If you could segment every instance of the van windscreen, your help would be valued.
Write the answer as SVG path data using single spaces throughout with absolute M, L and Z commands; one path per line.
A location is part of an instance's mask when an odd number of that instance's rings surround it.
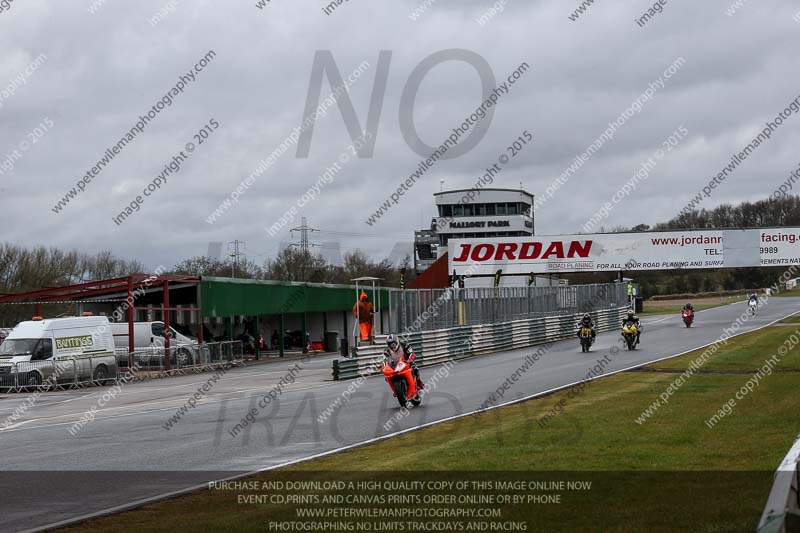
M 0 346 L 0 357 L 4 357 L 6 358 L 18 355 L 27 355 L 31 354 L 39 339 L 6 339 Z

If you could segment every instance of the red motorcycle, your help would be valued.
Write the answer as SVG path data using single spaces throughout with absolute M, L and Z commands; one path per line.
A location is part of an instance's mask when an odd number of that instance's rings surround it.
M 694 318 L 694 314 L 693 310 L 687 309 L 686 309 L 682 311 L 682 315 L 683 321 L 685 325 L 687 328 L 691 327 Z
M 397 399 L 400 407 L 406 407 L 409 401 L 415 406 L 421 405 L 421 398 L 417 384 L 412 372 L 411 364 L 402 357 L 395 364 L 390 360 L 384 362 L 382 370 L 386 380 Z

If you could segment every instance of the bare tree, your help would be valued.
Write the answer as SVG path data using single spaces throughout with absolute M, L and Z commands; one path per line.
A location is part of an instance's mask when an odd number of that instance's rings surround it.
M 290 247 L 281 251 L 275 259 L 267 262 L 265 266 L 265 274 L 268 279 L 291 281 L 320 282 L 329 281 L 330 276 L 327 262 L 322 257 L 297 248 Z

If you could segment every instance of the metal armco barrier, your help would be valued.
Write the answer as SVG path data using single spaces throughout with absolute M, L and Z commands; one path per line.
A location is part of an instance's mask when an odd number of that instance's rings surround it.
M 799 435 L 794 444 L 775 473 L 774 480 L 765 508 L 760 520 L 758 528 L 758 533 L 779 533 L 800 531 L 800 437 Z
M 415 351 L 418 366 L 427 366 L 474 356 L 514 349 L 519 349 L 575 337 L 576 325 L 583 313 L 566 315 L 531 318 L 498 323 L 456 327 L 412 333 L 405 337 Z M 355 358 L 340 358 L 333 361 L 333 380 L 351 379 L 380 372 L 380 366 L 375 364 L 382 360 L 385 344 L 376 337 L 376 345 L 359 347 Z M 618 328 L 628 308 L 623 306 L 592 312 L 597 332 L 613 330 Z

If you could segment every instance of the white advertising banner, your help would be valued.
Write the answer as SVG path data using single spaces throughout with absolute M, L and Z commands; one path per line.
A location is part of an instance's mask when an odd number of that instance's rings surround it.
M 774 266 L 800 264 L 800 228 L 770 228 L 764 229 L 690 231 L 518 237 L 500 237 L 476 239 L 452 239 L 448 242 L 449 270 L 459 275 L 490 275 L 502 268 L 504 274 L 529 274 L 592 271 L 646 270 Z

